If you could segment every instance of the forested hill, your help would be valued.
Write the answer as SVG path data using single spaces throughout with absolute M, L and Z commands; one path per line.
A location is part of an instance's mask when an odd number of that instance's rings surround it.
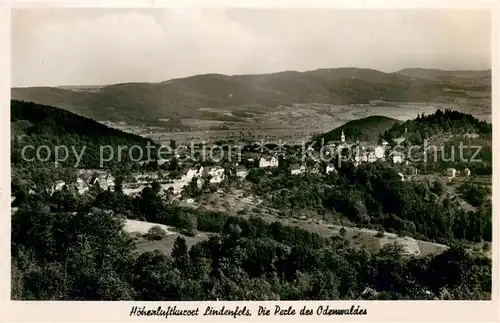
M 342 130 L 349 141 L 354 141 L 358 140 L 363 141 L 376 141 L 379 137 L 380 134 L 397 124 L 401 123 L 400 121 L 384 116 L 369 116 L 369 117 L 353 120 L 348 122 L 343 125 L 328 132 L 320 135 L 315 138 L 315 141 L 321 141 L 322 138 L 326 142 L 340 140 Z
M 51 157 L 46 163 L 54 163 L 55 146 L 64 146 L 68 148 L 69 154 L 68 158 L 65 162 L 61 162 L 62 167 L 74 167 L 76 163 L 75 150 L 77 155 L 84 149 L 79 167 L 84 168 L 100 168 L 99 161 L 100 147 L 109 146 L 103 149 L 104 158 L 111 157 L 110 152 L 114 151 L 113 160 L 105 164 L 104 167 L 111 167 L 115 164 L 122 164 L 130 161 L 129 149 L 136 144 L 144 149 L 144 158 L 146 158 L 146 147 L 149 140 L 139 136 L 108 127 L 95 121 L 55 107 L 36 104 L 37 103 L 11 100 L 11 133 L 12 147 L 11 161 L 14 166 L 27 166 L 34 163 L 23 160 L 21 153 L 22 148 L 30 144 L 35 148 L 26 150 L 26 156 L 30 159 L 34 157 L 36 148 L 43 146 L 49 147 L 51 151 Z M 118 162 L 118 146 L 124 146 L 129 147 L 121 153 L 122 159 Z M 134 160 L 139 158 L 138 149 L 132 151 L 132 156 Z M 43 160 L 47 155 L 47 150 L 39 150 Z M 60 148 L 60 155 L 63 156 L 63 148 Z
M 471 115 L 447 109 L 443 111 L 437 110 L 434 114 L 425 116 L 423 114 L 414 119 L 401 123 L 394 124 L 391 128 L 384 132 L 383 137 L 387 140 L 391 140 L 403 136 L 409 141 L 414 144 L 422 144 L 424 139 L 437 135 L 449 133 L 453 135 L 472 134 L 476 134 L 484 138 L 491 138 L 492 130 L 492 125 L 484 121 L 481 121 Z
M 425 171 L 441 171 L 447 168 L 452 167 L 459 169 L 469 168 L 475 175 L 492 175 L 492 125 L 484 121 L 480 121 L 471 115 L 451 110 L 439 111 L 429 116 L 421 115 L 414 119 L 394 125 L 381 136 L 392 144 L 394 138 L 405 138 L 403 145 L 417 145 L 431 149 L 432 158 L 428 158 L 425 164 Z M 438 148 L 436 153 L 433 147 Z

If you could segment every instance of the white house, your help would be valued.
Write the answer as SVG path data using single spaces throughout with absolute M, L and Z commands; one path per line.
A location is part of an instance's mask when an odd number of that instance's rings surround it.
M 60 180 L 59 180 L 55 182 L 52 187 L 52 192 L 59 191 L 61 191 L 64 187 L 67 184 L 64 181 Z
M 381 159 L 384 158 L 385 152 L 385 151 L 384 147 L 380 146 L 376 146 L 374 150 L 374 153 L 377 159 Z
M 335 169 L 334 165 L 330 164 L 326 166 L 326 168 L 325 173 L 328 174 L 332 172 L 336 172 L 336 167 Z
M 273 167 L 277 167 L 279 163 L 279 158 L 278 160 L 277 156 L 273 156 L 270 158 L 269 159 L 264 157 L 260 158 L 259 162 L 259 166 L 260 168 Z
M 392 157 L 392 162 L 395 164 L 399 164 L 403 162 L 403 158 L 402 155 L 398 154 L 393 154 Z
M 90 184 L 95 185 L 99 185 L 101 189 L 106 190 L 109 188 L 110 188 L 114 187 L 114 183 L 115 179 L 114 176 L 105 174 L 100 174 L 102 175 L 99 175 L 92 180 L 91 180 Z
M 367 157 L 367 161 L 371 163 L 376 162 L 377 160 L 377 158 L 374 152 L 370 152 Z
M 223 167 L 219 166 L 216 166 L 209 169 L 208 174 L 209 175 L 211 176 L 210 181 L 210 183 L 219 183 L 223 181 L 225 176 L 225 170 Z
M 83 194 L 89 190 L 89 188 L 87 184 L 83 179 L 79 177 L 76 182 L 76 188 L 78 192 L 79 195 Z
M 446 172 L 448 177 L 449 179 L 450 177 L 450 179 L 455 177 L 456 175 L 456 169 L 454 168 L 448 168 Z
M 203 186 L 204 182 L 201 178 L 197 178 L 196 183 L 198 189 L 201 189 Z
M 188 169 L 184 169 L 181 173 L 182 174 L 181 181 L 188 182 L 190 182 L 198 173 L 197 169 L 189 168 Z
M 124 185 L 124 188 L 123 186 L 122 190 L 125 195 L 136 195 L 142 192 L 142 190 L 147 186 L 144 184 L 133 184 L 131 185 Z
M 242 178 L 246 178 L 247 174 L 248 176 L 248 171 L 246 167 L 242 166 L 238 166 L 236 169 L 236 176 Z
M 306 167 L 303 165 L 294 164 L 290 166 L 290 170 L 292 175 L 297 175 L 305 172 L 306 171 Z
M 400 176 L 401 181 L 404 181 L 404 175 L 402 173 L 398 173 L 399 178 Z

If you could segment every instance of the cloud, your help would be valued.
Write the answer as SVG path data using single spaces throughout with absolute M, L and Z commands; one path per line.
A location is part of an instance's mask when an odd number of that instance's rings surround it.
M 390 71 L 413 66 L 436 68 L 471 69 L 489 68 L 490 54 L 490 16 L 486 11 L 414 10 L 299 10 L 215 9 L 192 10 L 168 9 L 44 9 L 14 10 L 12 18 L 12 81 L 14 86 L 105 84 L 135 81 L 162 81 L 168 79 L 206 73 L 243 74 L 349 66 L 367 67 Z

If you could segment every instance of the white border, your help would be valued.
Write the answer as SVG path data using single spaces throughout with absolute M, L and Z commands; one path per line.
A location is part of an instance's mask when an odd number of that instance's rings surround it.
M 251 321 L 330 321 L 408 322 L 437 321 L 462 322 L 500 322 L 499 309 L 499 242 L 498 238 L 500 222 L 496 211 L 493 220 L 493 301 L 474 302 L 470 301 L 374 301 L 256 302 L 245 301 L 239 302 L 181 302 L 171 303 L 149 302 L 32 302 L 10 301 L 10 113 L 10 8 L 85 7 L 95 7 L 150 8 L 187 6 L 222 7 L 283 8 L 288 7 L 303 8 L 312 7 L 361 9 L 362 8 L 477 8 L 492 9 L 492 90 L 492 122 L 498 123 L 500 115 L 496 109 L 500 106 L 499 58 L 500 14 L 500 2 L 495 0 L 487 1 L 405 1 L 401 0 L 373 1 L 351 0 L 347 1 L 327 0 L 278 0 L 274 1 L 252 0 L 231 1 L 227 0 L 172 0 L 160 1 L 112 0 L 89 2 L 91 1 L 10 1 L 0 7 L 0 47 L 2 51 L 0 55 L 0 82 L 1 122 L 5 123 L 1 128 L 1 146 L 6 153 L 2 154 L 0 195 L 2 216 L 1 221 L 1 307 L 2 322 L 95 322 L 160 321 L 166 319 L 161 317 L 132 317 L 128 315 L 132 306 L 164 307 L 175 305 L 179 308 L 188 308 L 199 307 L 202 312 L 206 306 L 248 306 L 254 314 L 250 317 L 240 317 L 236 320 Z M 271 308 L 277 304 L 283 307 L 292 306 L 299 309 L 305 305 L 312 307 L 329 304 L 336 308 L 350 307 L 355 304 L 367 309 L 368 316 L 314 316 L 256 317 L 256 310 L 259 304 Z M 183 317 L 169 317 L 168 321 L 236 321 L 231 317 L 209 317 L 199 316 L 195 318 Z M 498 168 L 493 168 L 493 194 L 494 206 L 500 198 L 498 193 L 500 188 Z M 493 126 L 494 141 L 493 146 L 494 164 L 498 160 L 500 149 L 498 142 L 499 130 Z

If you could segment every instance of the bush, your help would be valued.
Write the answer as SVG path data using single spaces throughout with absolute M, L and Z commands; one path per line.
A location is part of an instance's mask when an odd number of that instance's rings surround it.
M 166 235 L 166 231 L 162 228 L 159 226 L 152 226 L 154 227 L 150 228 L 148 232 L 145 236 L 146 239 L 151 240 L 162 240 Z

